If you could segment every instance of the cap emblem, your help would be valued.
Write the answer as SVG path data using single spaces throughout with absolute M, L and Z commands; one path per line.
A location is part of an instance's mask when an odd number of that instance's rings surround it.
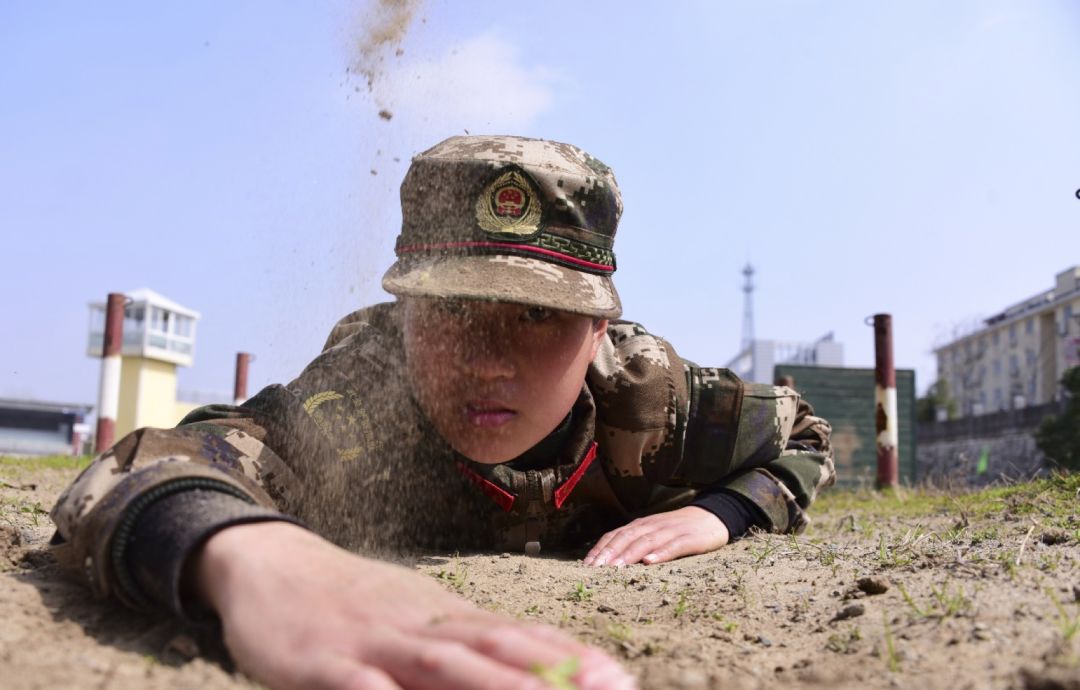
M 512 236 L 516 238 L 523 238 L 534 235 L 538 232 L 541 213 L 539 198 L 534 186 L 523 174 L 514 169 L 501 175 L 485 187 L 477 201 L 475 209 L 478 223 L 485 232 L 501 236 Z

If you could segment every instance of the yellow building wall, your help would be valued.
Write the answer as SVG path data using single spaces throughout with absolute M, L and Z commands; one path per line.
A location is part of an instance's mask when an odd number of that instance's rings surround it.
M 119 439 L 138 428 L 147 427 L 169 428 L 174 426 L 184 415 L 178 415 L 176 364 L 138 357 L 123 357 L 121 369 L 121 387 L 115 437 Z
M 202 406 L 202 403 L 197 403 L 177 401 L 175 404 L 174 413 L 175 420 L 173 426 L 185 417 L 188 413 L 197 408 Z

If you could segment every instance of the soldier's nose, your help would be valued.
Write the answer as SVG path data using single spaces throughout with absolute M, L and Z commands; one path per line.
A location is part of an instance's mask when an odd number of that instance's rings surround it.
M 472 375 L 482 379 L 512 378 L 516 372 L 516 365 L 511 353 L 507 348 L 498 344 L 490 343 L 474 343 L 471 347 L 467 347 L 461 352 L 460 361 L 462 368 Z

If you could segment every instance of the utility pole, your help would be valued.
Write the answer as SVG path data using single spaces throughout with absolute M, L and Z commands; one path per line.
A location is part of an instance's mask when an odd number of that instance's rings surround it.
M 754 288 L 753 280 L 754 268 L 750 263 L 747 263 L 742 272 L 745 278 L 744 284 L 742 289 L 744 293 L 744 305 L 742 343 L 741 350 L 745 351 L 751 347 L 754 340 L 754 326 L 752 296 Z

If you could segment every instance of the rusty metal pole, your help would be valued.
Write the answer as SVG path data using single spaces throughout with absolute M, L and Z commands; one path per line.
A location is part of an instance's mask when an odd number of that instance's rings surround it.
M 249 353 L 237 352 L 234 385 L 234 405 L 241 405 L 247 398 L 248 373 L 249 365 L 252 357 Z
M 875 338 L 875 383 L 877 458 L 877 473 L 876 484 L 877 488 L 895 488 L 898 484 L 898 427 L 896 381 L 893 351 L 892 320 L 890 314 L 874 314 L 873 319 Z
M 98 414 L 95 438 L 95 453 L 102 453 L 113 445 L 120 392 L 121 362 L 124 310 L 126 295 L 119 293 L 109 293 L 107 299 L 105 329 L 103 337 L 101 376 L 99 385 Z

